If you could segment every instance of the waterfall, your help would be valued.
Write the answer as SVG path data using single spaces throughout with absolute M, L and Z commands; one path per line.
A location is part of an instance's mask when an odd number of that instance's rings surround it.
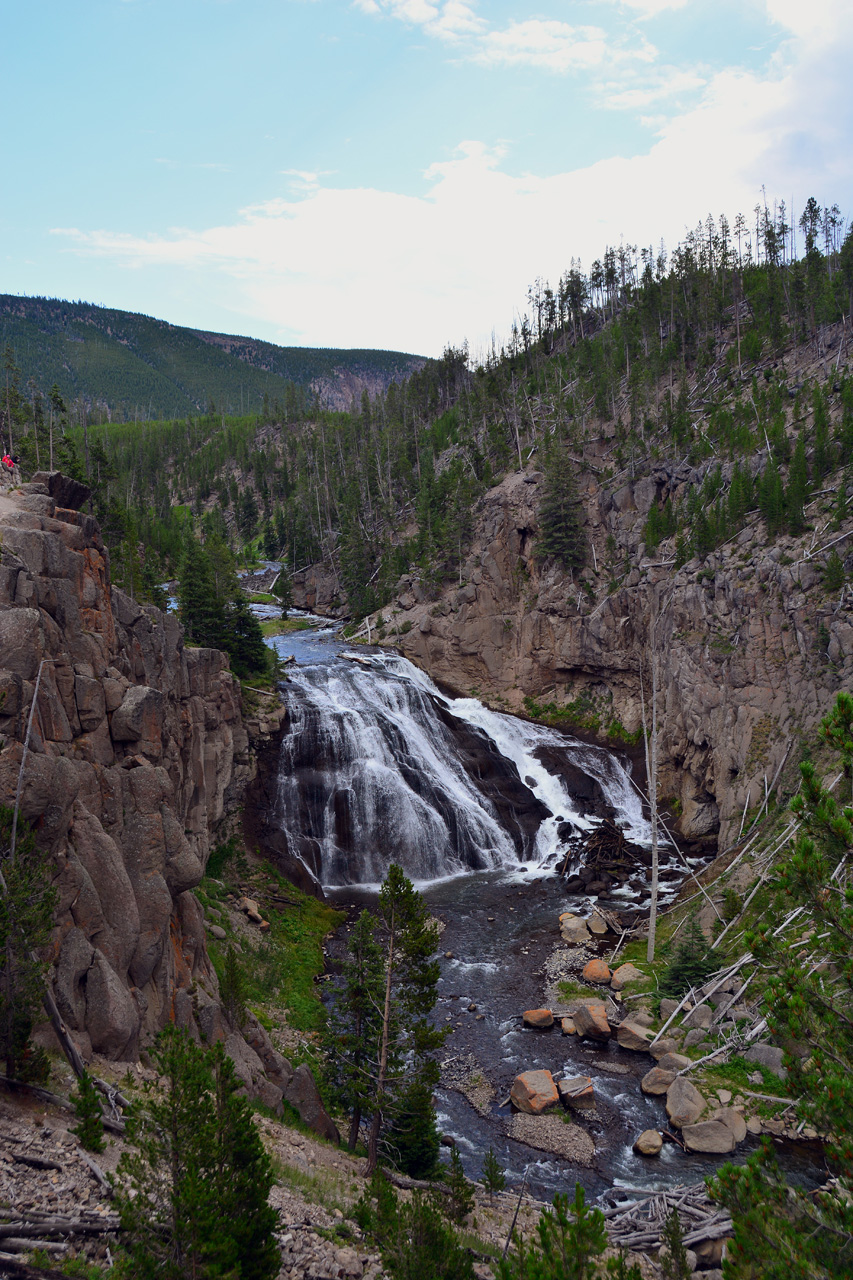
M 335 650 L 308 664 L 290 669 L 285 692 L 289 714 L 282 745 L 274 820 L 290 848 L 325 886 L 380 883 L 393 860 L 416 882 L 432 881 L 472 871 L 554 861 L 567 828 L 580 833 L 596 823 L 587 803 L 573 799 L 566 774 L 581 776 L 597 792 L 631 838 L 646 843 L 649 834 L 638 799 L 622 764 L 609 752 L 574 742 L 562 734 L 488 709 L 474 699 L 453 699 L 443 695 L 424 673 L 396 654 L 379 653 L 349 661 Z

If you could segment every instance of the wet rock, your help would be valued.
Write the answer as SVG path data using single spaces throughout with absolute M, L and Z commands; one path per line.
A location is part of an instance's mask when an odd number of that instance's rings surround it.
M 709 1120 L 704 1122 L 682 1125 L 682 1136 L 688 1151 L 712 1154 L 726 1154 L 735 1149 L 735 1138 L 731 1128 L 717 1120 Z
M 594 1109 L 595 1105 L 594 1087 L 590 1076 L 575 1076 L 560 1080 L 558 1087 L 559 1095 L 564 1104 L 575 1110 L 587 1110 Z
M 623 1048 L 635 1051 L 646 1051 L 653 1034 L 650 1028 L 641 1025 L 627 1018 L 616 1028 L 616 1034 L 619 1045 Z
M 676 1077 L 675 1072 L 654 1067 L 641 1079 L 641 1089 L 646 1095 L 657 1096 L 666 1093 Z
M 638 1154 L 645 1156 L 656 1156 L 660 1153 L 663 1143 L 662 1135 L 658 1131 L 649 1129 L 644 1131 L 639 1136 L 633 1144 L 633 1150 Z
M 572 1015 L 576 1031 L 579 1036 L 601 1041 L 609 1040 L 612 1034 L 612 1030 L 607 1018 L 604 1004 L 591 1002 L 578 1007 Z
M 582 976 L 585 981 L 591 982 L 602 985 L 608 984 L 611 979 L 611 972 L 605 961 L 599 958 L 594 958 L 585 965 L 582 972 Z
M 559 1101 L 559 1094 L 551 1072 L 546 1070 L 532 1070 L 517 1075 L 510 1092 L 511 1103 L 520 1111 L 532 1115 L 539 1115 Z
M 704 1096 L 684 1077 L 677 1077 L 667 1090 L 666 1107 L 667 1115 L 674 1126 L 679 1128 L 697 1123 L 706 1106 Z
M 534 1028 L 541 1029 L 548 1029 L 553 1027 L 555 1021 L 551 1010 L 539 1008 L 541 1009 L 531 1009 L 524 1012 L 523 1017 L 524 1025 Z
M 646 975 L 632 963 L 628 962 L 615 969 L 611 976 L 611 987 L 617 991 L 621 991 L 627 984 L 643 980 Z

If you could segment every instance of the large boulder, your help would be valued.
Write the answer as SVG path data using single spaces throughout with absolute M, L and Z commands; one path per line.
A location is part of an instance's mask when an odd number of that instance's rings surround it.
M 642 1132 L 633 1144 L 633 1150 L 638 1154 L 645 1156 L 655 1156 L 659 1154 L 662 1148 L 663 1142 L 662 1134 L 655 1130 L 647 1130 Z
M 296 1069 L 284 1093 L 284 1097 L 299 1113 L 302 1120 L 319 1135 L 336 1145 L 340 1145 L 340 1134 L 326 1111 L 310 1069 L 306 1064 L 301 1064 Z
M 103 953 L 96 948 L 86 976 L 86 1027 L 94 1050 L 110 1060 L 132 1061 L 136 1057 L 140 1017 L 135 1003 L 129 991 L 109 964 Z
M 658 1096 L 666 1093 L 676 1077 L 675 1072 L 668 1070 L 664 1070 L 659 1067 L 654 1067 L 641 1079 L 641 1089 L 646 1095 Z
M 770 1070 L 782 1079 L 786 1078 L 787 1072 L 783 1065 L 783 1052 L 781 1048 L 767 1044 L 757 1044 L 746 1050 L 743 1056 L 746 1060 L 762 1065 Z
M 590 1076 L 576 1076 L 561 1079 L 558 1086 L 559 1096 L 564 1103 L 574 1110 L 587 1110 L 594 1109 L 595 1105 L 594 1087 Z
M 676 1073 L 690 1066 L 692 1060 L 686 1055 L 675 1052 L 668 1052 L 660 1057 L 657 1061 L 660 1068 L 666 1071 L 671 1071 Z
M 696 1123 L 707 1105 L 703 1096 L 685 1077 L 676 1077 L 667 1091 L 666 1112 L 672 1124 L 679 1128 Z
M 559 1101 L 559 1093 L 551 1072 L 547 1070 L 541 1069 L 524 1072 L 517 1076 L 510 1091 L 510 1100 L 517 1109 L 528 1114 L 539 1115 Z
M 730 1129 L 736 1143 L 740 1143 L 746 1138 L 747 1130 L 746 1122 L 741 1112 L 731 1107 L 726 1106 L 716 1109 L 709 1118 L 714 1121 L 719 1121 Z
M 563 940 L 571 945 L 580 945 L 590 941 L 589 929 L 585 920 L 572 912 L 565 912 L 560 915 L 559 920 L 560 933 Z
M 651 1029 L 626 1018 L 617 1028 L 617 1041 L 621 1047 L 635 1051 L 644 1051 L 648 1049 L 649 1043 L 653 1037 Z
M 649 1045 L 649 1051 L 652 1057 L 657 1061 L 664 1057 L 666 1054 L 677 1051 L 679 1047 L 679 1042 L 674 1038 L 668 1035 L 662 1037 L 655 1043 Z
M 523 1017 L 524 1025 L 538 1029 L 550 1029 L 554 1024 L 554 1018 L 550 1009 L 531 1009 L 524 1012 Z
M 611 978 L 611 986 L 613 990 L 620 991 L 628 984 L 644 980 L 646 976 L 643 972 L 630 962 L 626 962 L 613 971 Z
M 582 976 L 585 981 L 603 985 L 608 984 L 611 980 L 611 972 L 605 961 L 599 958 L 593 958 L 583 967 Z
M 731 1129 L 720 1121 L 709 1120 L 704 1122 L 690 1124 L 682 1126 L 682 1137 L 688 1151 L 712 1154 L 727 1154 L 735 1148 L 735 1138 Z
M 613 1033 L 607 1018 L 604 1004 L 590 1002 L 577 1008 L 572 1016 L 576 1033 L 581 1037 L 602 1041 L 608 1041 Z
M 699 1029 L 705 1029 L 709 1027 L 714 1015 L 714 1011 L 707 1003 L 696 1007 L 685 1017 L 683 1025 L 688 1028 Z

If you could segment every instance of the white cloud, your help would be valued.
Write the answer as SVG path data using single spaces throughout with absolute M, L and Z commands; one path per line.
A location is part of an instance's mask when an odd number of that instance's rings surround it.
M 526 64 L 560 72 L 597 66 L 605 60 L 608 50 L 605 32 L 599 28 L 586 26 L 574 27 L 560 21 L 533 19 L 511 23 L 505 30 L 488 32 L 480 41 L 474 59 L 484 65 L 501 66 Z
M 486 24 L 476 14 L 472 8 L 461 0 L 354 0 L 357 8 L 372 16 L 386 16 L 398 19 L 411 26 L 420 26 L 430 35 L 448 41 L 455 41 L 463 37 L 475 35 L 482 31 Z
M 539 274 L 555 280 L 575 254 L 588 263 L 609 243 L 656 244 L 663 235 L 670 245 L 708 213 L 750 213 L 764 183 L 769 197 L 793 198 L 796 213 L 812 193 L 822 204 L 837 200 L 847 215 L 853 203 L 848 141 L 853 133 L 853 98 L 847 89 L 853 42 L 853 20 L 818 36 L 793 41 L 767 74 L 727 70 L 711 77 L 697 105 L 665 122 L 647 153 L 630 157 L 614 155 L 587 167 L 546 176 L 509 172 L 510 155 L 479 142 L 464 143 L 454 156 L 429 167 L 422 195 L 412 196 L 379 189 L 334 187 L 321 175 L 305 175 L 291 198 L 271 200 L 242 210 L 231 224 L 140 237 L 113 231 L 59 230 L 76 252 L 99 255 L 128 270 L 162 272 L 197 297 L 195 314 L 173 319 L 203 326 L 206 307 L 231 308 L 238 328 L 305 344 L 390 347 L 437 354 L 447 340 L 486 343 L 493 326 L 505 333 L 514 307 L 523 304 L 527 285 Z
M 658 67 L 651 73 L 647 73 L 633 81 L 623 78 L 618 82 L 607 82 L 596 85 L 596 100 L 599 105 L 612 109 L 638 111 L 653 104 L 676 98 L 686 94 L 694 94 L 706 85 L 708 77 L 694 70 L 683 70 L 673 67 Z

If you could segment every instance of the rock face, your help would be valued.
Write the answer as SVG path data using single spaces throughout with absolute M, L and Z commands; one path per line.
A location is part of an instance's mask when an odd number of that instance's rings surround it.
M 525 695 L 566 705 L 583 693 L 631 732 L 641 725 L 638 653 L 648 648 L 650 617 L 674 591 L 655 633 L 661 673 L 660 787 L 680 802 L 677 832 L 686 839 L 712 844 L 719 830 L 725 843 L 735 834 L 749 789 L 754 804 L 765 773 L 772 778 L 798 725 L 806 728 L 823 714 L 836 689 L 853 683 L 853 617 L 823 590 L 818 566 L 802 558 L 809 547 L 785 538 L 768 547 L 762 522 L 756 517 L 731 544 L 679 568 L 648 563 L 642 532 L 651 504 L 682 499 L 717 462 L 713 459 L 696 470 L 687 463 L 651 463 L 644 474 L 610 487 L 586 473 L 580 477 L 586 534 L 600 567 L 608 561 L 607 539 L 614 538 L 613 564 L 627 562 L 627 574 L 609 595 L 602 577 L 593 603 L 553 564 L 535 559 L 543 476 L 535 471 L 512 473 L 483 496 L 478 509 L 473 543 L 457 582 L 447 585 L 436 601 L 413 579 L 401 579 L 391 610 L 403 652 L 441 682 L 466 693 L 475 688 L 521 711 Z M 818 657 L 819 628 L 825 627 L 829 665 Z
M 532 1115 L 539 1115 L 559 1101 L 559 1094 L 551 1072 L 546 1070 L 532 1070 L 523 1073 L 516 1077 L 510 1092 L 511 1103 L 520 1111 Z
M 94 1050 L 113 1059 L 133 1059 L 140 1043 L 171 1019 L 197 1033 L 209 1010 L 218 1010 L 218 984 L 206 953 L 201 909 L 191 890 L 201 880 L 213 833 L 240 796 L 248 775 L 248 737 L 242 721 L 240 692 L 224 654 L 211 649 L 186 649 L 177 618 L 136 602 L 110 586 L 108 558 L 95 521 L 79 511 L 57 506 L 57 497 L 80 497 L 64 479 L 45 475 L 15 493 L 0 492 L 0 799 L 12 804 L 39 667 L 43 663 L 20 806 L 51 858 L 59 899 L 52 953 L 55 994 L 62 1015 L 85 1055 Z

